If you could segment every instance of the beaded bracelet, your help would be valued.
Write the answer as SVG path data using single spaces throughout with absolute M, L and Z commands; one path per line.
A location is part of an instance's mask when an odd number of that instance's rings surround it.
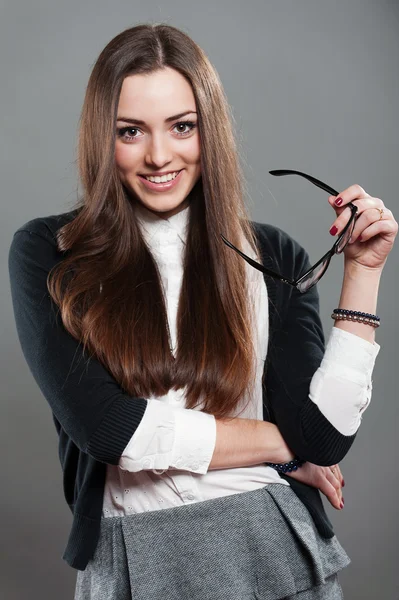
M 334 320 L 347 320 L 367 324 L 377 328 L 380 326 L 380 318 L 376 315 L 371 314 L 358 311 L 354 311 L 346 309 L 334 309 L 334 310 L 331 316 Z
M 276 470 L 281 473 L 292 472 L 290 471 L 295 471 L 305 463 L 306 461 L 301 459 L 297 457 L 296 456 L 293 460 L 286 463 L 275 463 L 267 462 L 266 465 L 270 466 Z

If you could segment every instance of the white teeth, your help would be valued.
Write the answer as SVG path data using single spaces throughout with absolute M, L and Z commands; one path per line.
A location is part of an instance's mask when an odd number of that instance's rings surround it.
M 160 176 L 153 177 L 151 176 L 145 176 L 146 179 L 152 182 L 157 183 L 167 182 L 172 180 L 177 176 L 180 171 L 176 172 L 165 175 L 160 177 Z

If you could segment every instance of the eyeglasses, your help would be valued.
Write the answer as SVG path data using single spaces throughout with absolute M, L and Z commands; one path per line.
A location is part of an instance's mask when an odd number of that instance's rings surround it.
M 325 273 L 333 256 L 342 252 L 350 241 L 354 228 L 358 210 L 358 207 L 351 202 L 346 205 L 351 209 L 351 215 L 346 225 L 331 249 L 316 263 L 307 271 L 296 280 L 291 280 L 286 278 L 281 275 L 266 268 L 243 253 L 230 242 L 220 233 L 224 243 L 234 250 L 248 262 L 251 266 L 268 275 L 298 289 L 301 293 L 305 293 L 317 283 Z M 293 170 L 273 170 L 268 172 L 275 176 L 283 176 L 293 174 L 303 177 L 332 196 L 338 196 L 338 192 L 326 184 L 315 178 L 302 172 Z

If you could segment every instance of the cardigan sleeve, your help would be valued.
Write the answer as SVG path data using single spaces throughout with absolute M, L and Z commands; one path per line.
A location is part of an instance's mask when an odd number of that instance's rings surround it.
M 203 473 L 207 470 L 216 441 L 216 426 L 214 417 L 199 411 L 165 405 L 159 417 L 154 420 L 153 414 L 148 414 L 145 420 L 149 399 L 127 395 L 105 367 L 96 358 L 87 356 L 83 351 L 82 345 L 65 329 L 56 306 L 47 290 L 47 278 L 50 271 L 62 257 L 58 251 L 55 241 L 47 226 L 38 219 L 34 219 L 15 232 L 9 249 L 8 262 L 12 302 L 17 331 L 22 351 L 31 373 L 52 410 L 53 415 L 67 435 L 80 450 L 101 462 L 118 465 L 121 458 L 123 466 L 136 471 L 144 468 L 163 469 L 177 464 L 179 468 Z M 201 458 L 200 465 L 192 457 L 198 452 Z M 133 445 L 136 429 L 139 433 L 137 445 Z M 152 412 L 161 403 L 157 401 L 152 408 Z M 163 426 L 165 422 L 169 424 L 169 428 Z
M 280 300 L 281 311 L 278 316 L 279 320 L 271 338 L 265 384 L 267 397 L 275 422 L 287 444 L 297 456 L 319 465 L 327 466 L 340 462 L 345 456 L 352 445 L 357 434 L 357 429 L 348 427 L 349 435 L 343 433 L 333 424 L 337 422 L 336 416 L 329 419 L 326 415 L 335 413 L 331 400 L 320 400 L 320 406 L 311 399 L 310 391 L 319 398 L 323 396 L 316 384 L 320 375 L 328 363 L 327 359 L 322 363 L 326 351 L 324 334 L 319 312 L 319 297 L 317 285 L 302 295 L 297 289 L 283 283 L 277 282 L 277 296 Z M 280 236 L 279 261 L 282 273 L 293 279 L 300 276 L 311 266 L 308 254 L 301 245 L 285 233 L 286 238 Z M 352 381 L 342 378 L 341 385 L 341 395 L 345 392 L 350 393 Z M 345 344 L 344 335 L 341 339 L 341 344 Z M 360 409 L 365 405 L 361 402 Z M 330 347 L 329 358 L 332 353 Z

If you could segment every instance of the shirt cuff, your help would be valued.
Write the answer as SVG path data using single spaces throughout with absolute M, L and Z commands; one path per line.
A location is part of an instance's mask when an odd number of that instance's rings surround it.
M 145 413 L 136 430 L 122 454 L 118 466 L 123 470 L 134 472 L 145 470 L 152 470 L 160 475 L 170 468 L 182 469 L 202 474 L 206 473 L 211 460 L 216 442 L 216 422 L 214 416 L 198 410 L 172 406 L 164 401 L 151 399 L 148 403 Z
M 380 350 L 380 345 L 375 342 L 372 343 L 352 333 L 343 330 L 337 327 L 332 327 L 330 335 L 320 367 L 330 375 L 336 375 L 341 378 L 347 378 L 365 387 L 371 383 L 371 378 L 375 363 L 376 358 Z
M 379 344 L 369 342 L 358 336 L 333 326 L 323 359 L 310 384 L 309 397 L 319 408 L 322 413 L 340 433 L 347 436 L 352 435 L 358 430 L 364 412 L 370 403 L 372 391 L 372 381 L 371 377 L 376 357 L 380 349 Z
M 133 472 L 152 469 L 156 468 L 161 469 L 168 469 L 170 462 L 170 458 L 173 447 L 175 432 L 175 409 L 164 401 L 149 399 L 147 407 L 143 416 L 135 432 L 121 455 L 118 465 L 121 469 Z
M 193 409 L 189 409 L 177 408 L 175 416 L 175 437 L 172 455 L 171 464 L 172 468 L 182 469 L 201 474 L 206 474 L 213 455 L 216 443 L 216 421 L 213 415 Z

